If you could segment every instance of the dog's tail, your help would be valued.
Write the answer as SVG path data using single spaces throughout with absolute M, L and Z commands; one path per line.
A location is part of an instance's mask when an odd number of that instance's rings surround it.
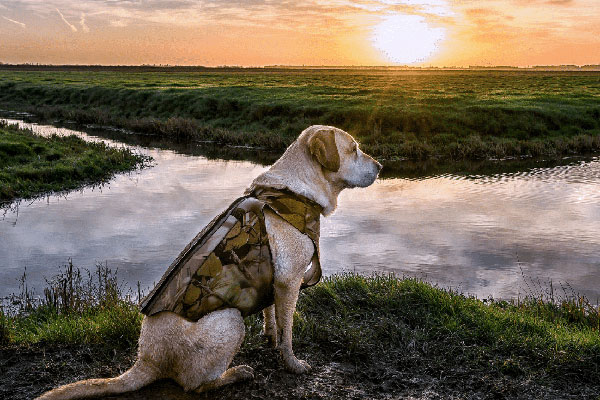
M 158 379 L 157 373 L 151 368 L 138 360 L 130 369 L 118 377 L 105 379 L 94 379 L 84 380 L 62 386 L 45 393 L 35 400 L 63 400 L 85 398 L 111 394 L 115 394 L 138 390 L 144 386 Z

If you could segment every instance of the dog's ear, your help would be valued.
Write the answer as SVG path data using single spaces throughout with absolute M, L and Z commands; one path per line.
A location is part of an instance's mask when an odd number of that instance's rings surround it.
M 310 152 L 323 167 L 333 172 L 338 172 L 340 165 L 340 159 L 335 139 L 335 133 L 333 130 L 325 129 L 323 130 L 319 130 L 310 137 L 308 143 Z

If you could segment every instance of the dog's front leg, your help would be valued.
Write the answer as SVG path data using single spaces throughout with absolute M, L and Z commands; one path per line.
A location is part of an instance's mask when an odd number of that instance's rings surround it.
M 300 278 L 286 284 L 275 284 L 275 315 L 277 327 L 277 336 L 278 348 L 282 357 L 285 366 L 289 371 L 300 374 L 310 371 L 311 367 L 306 361 L 297 359 L 293 353 L 292 344 L 292 339 L 293 317 L 295 310 L 300 288 L 302 281 L 302 276 L 298 276 Z
M 314 246 L 310 239 L 280 217 L 268 211 L 265 211 L 265 221 L 273 257 L 274 271 L 274 298 L 277 344 L 285 367 L 289 370 L 296 373 L 304 373 L 310 370 L 310 366 L 305 361 L 299 360 L 294 356 L 292 348 L 292 337 L 293 317 L 305 269 L 313 256 Z M 272 312 L 267 311 L 267 316 L 272 319 Z
M 271 305 L 263 310 L 264 323 L 263 328 L 263 335 L 267 337 L 271 345 L 276 349 L 278 344 L 277 335 L 277 325 L 275 315 L 275 306 Z

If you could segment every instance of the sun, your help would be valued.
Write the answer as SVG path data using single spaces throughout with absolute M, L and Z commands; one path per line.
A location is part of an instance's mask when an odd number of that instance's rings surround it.
M 426 22 L 424 17 L 417 15 L 394 14 L 384 17 L 383 21 L 374 27 L 371 38 L 373 45 L 383 53 L 391 62 L 402 64 L 410 64 L 424 61 L 436 52 L 440 43 L 445 37 L 446 33 L 444 28 L 432 27 Z

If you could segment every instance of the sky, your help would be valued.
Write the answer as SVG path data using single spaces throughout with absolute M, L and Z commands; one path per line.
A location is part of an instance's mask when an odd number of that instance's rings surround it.
M 600 64 L 600 0 L 266 0 L 0 0 L 0 62 L 13 63 L 138 65 L 143 64 L 196 65 L 214 66 L 227 65 L 250 66 L 281 65 L 396 65 L 429 66 L 509 65 L 518 66 L 573 64 Z

